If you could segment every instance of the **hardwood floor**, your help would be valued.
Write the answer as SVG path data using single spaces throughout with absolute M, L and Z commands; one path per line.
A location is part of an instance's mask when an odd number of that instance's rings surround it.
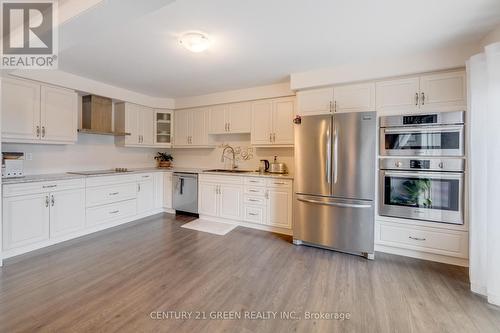
M 171 214 L 155 215 L 131 225 L 73 241 L 20 258 L 7 261 L 0 274 L 0 332 L 40 331 L 55 332 L 197 332 L 327 332 L 500 332 L 500 309 L 487 304 L 483 299 L 469 291 L 467 273 L 465 268 L 378 253 L 374 262 L 362 258 L 304 246 L 292 246 L 290 237 L 240 227 L 223 237 L 181 228 L 188 218 L 176 220 Z M 169 311 L 204 311 L 207 318 L 219 311 L 228 311 L 227 315 L 245 315 L 245 311 L 276 311 L 279 318 L 282 311 L 290 311 L 301 320 L 267 319 L 214 320 L 166 319 Z M 349 320 L 306 319 L 306 312 L 349 313 Z

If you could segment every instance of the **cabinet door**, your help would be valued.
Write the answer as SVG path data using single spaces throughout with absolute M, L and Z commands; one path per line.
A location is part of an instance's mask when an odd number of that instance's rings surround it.
M 46 141 L 67 142 L 69 143 L 77 141 L 77 107 L 77 95 L 74 91 L 46 86 L 41 86 L 41 140 Z
M 190 110 L 179 110 L 174 113 L 175 117 L 174 128 L 174 146 L 178 147 L 181 146 L 187 146 L 189 141 L 188 140 L 188 136 L 190 135 L 188 131 L 188 124 L 191 114 Z
M 243 216 L 242 211 L 243 187 L 239 185 L 220 184 L 220 207 L 219 216 L 223 218 L 231 219 L 236 220 L 241 220 Z
M 214 183 L 210 183 L 201 182 L 199 185 L 199 195 L 198 199 L 199 209 L 199 214 L 207 215 L 212 216 L 218 216 L 218 199 L 219 195 L 217 194 L 218 190 L 218 185 Z
M 196 109 L 192 111 L 191 122 L 191 129 L 190 133 L 191 137 L 191 145 L 196 146 L 204 146 L 208 144 L 207 123 L 208 113 L 206 109 Z
M 359 84 L 334 87 L 334 94 L 335 112 L 339 113 L 344 112 L 356 112 L 375 111 L 375 83 L 368 83 L 364 84 Z
M 60 236 L 81 230 L 85 227 L 85 189 L 74 189 L 76 190 L 71 190 L 56 192 L 50 194 L 50 237 L 56 237 Z
M 325 88 L 321 89 L 316 89 L 312 90 L 300 91 L 297 93 L 298 107 L 298 114 L 302 115 L 306 115 L 329 114 L 331 111 L 331 104 L 333 101 L 333 88 Z
M 378 82 L 376 84 L 376 108 L 379 113 L 384 114 L 398 114 L 408 112 L 416 112 L 419 108 L 418 101 L 419 83 L 419 79 L 418 77 L 412 78 Z
M 251 142 L 252 144 L 257 145 L 272 145 L 272 117 L 273 103 L 269 100 L 265 100 L 252 103 Z
M 124 105 L 125 111 L 125 132 L 131 133 L 125 137 L 125 144 L 127 145 L 136 146 L 140 144 L 140 137 L 141 133 L 140 124 L 141 119 L 140 118 L 140 106 L 133 104 L 127 103 Z
M 168 209 L 172 209 L 173 208 L 172 203 L 172 173 L 167 171 L 164 175 L 164 184 L 163 203 L 163 207 Z
M 49 239 L 49 193 L 40 193 L 42 194 L 27 195 L 11 197 L 7 197 L 3 199 L 3 249 L 7 250 L 41 242 Z
M 294 129 L 293 125 L 294 111 L 294 104 L 295 106 L 294 98 L 287 98 L 285 99 L 280 99 L 273 102 L 272 122 L 273 126 L 273 144 L 280 145 L 294 145 Z
M 172 129 L 173 123 L 173 112 L 169 110 L 165 110 L 157 109 L 154 113 L 154 145 L 157 146 L 167 147 L 171 147 L 173 133 Z
M 230 133 L 251 133 L 251 110 L 252 110 L 250 102 L 245 102 L 243 103 L 235 103 L 228 106 L 227 118 L 228 124 L 228 129 Z
M 154 207 L 154 191 L 155 193 L 154 185 L 152 179 L 147 181 L 142 181 L 137 183 L 137 214 L 146 213 L 152 211 Z
M 455 110 L 459 109 L 466 110 L 466 77 L 465 72 L 462 71 L 458 72 L 444 73 L 422 76 L 420 80 L 420 89 L 421 93 L 420 104 L 422 110 L 443 111 Z
M 141 133 L 142 137 L 141 144 L 148 146 L 153 146 L 154 142 L 154 110 L 150 108 L 145 107 L 141 107 L 140 113 L 141 119 L 140 123 L 141 127 Z
M 277 189 L 268 189 L 268 203 L 267 207 L 268 217 L 268 224 L 273 226 L 285 228 L 291 228 L 292 195 L 291 191 L 287 190 Z
M 2 111 L 2 138 L 7 142 L 20 142 L 39 139 L 41 131 L 40 124 L 40 85 L 21 80 L 9 79 L 2 79 L 1 95 Z
M 228 122 L 226 118 L 227 109 L 228 109 L 227 105 L 218 105 L 210 108 L 208 112 L 209 112 L 209 127 L 208 134 L 223 134 L 228 132 L 227 126 Z
M 165 178 L 163 173 L 161 172 L 157 172 L 153 174 L 154 188 L 154 209 L 160 209 L 164 207 L 163 202 L 164 204 L 164 184 Z

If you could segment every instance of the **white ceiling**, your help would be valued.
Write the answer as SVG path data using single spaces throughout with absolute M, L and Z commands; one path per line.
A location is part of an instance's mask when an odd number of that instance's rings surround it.
M 288 79 L 290 73 L 357 62 L 365 62 L 372 57 L 394 56 L 426 51 L 439 47 L 477 41 L 500 22 L 500 0 L 284 0 L 176 0 L 108 0 L 64 24 L 61 30 L 61 49 L 59 65 L 62 70 L 156 97 L 183 97 L 282 82 Z M 213 46 L 207 53 L 193 54 L 178 45 L 177 37 L 187 30 L 203 30 L 214 38 Z

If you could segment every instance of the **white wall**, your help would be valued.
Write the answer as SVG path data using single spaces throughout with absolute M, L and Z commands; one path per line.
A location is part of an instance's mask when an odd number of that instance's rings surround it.
M 2 146 L 2 151 L 18 151 L 32 154 L 32 161 L 25 160 L 25 172 L 27 175 L 32 174 L 37 174 L 58 173 L 70 171 L 93 170 L 106 169 L 118 167 L 138 168 L 139 167 L 150 167 L 155 166 L 155 162 L 153 158 L 157 151 L 163 151 L 162 149 L 142 148 L 127 148 L 115 146 L 114 141 L 114 137 L 97 135 L 79 134 L 77 144 L 71 145 L 10 144 L 5 142 Z
M 168 151 L 174 156 L 174 165 L 184 167 L 217 168 L 230 167 L 230 162 L 226 160 L 226 164 L 220 162 L 222 151 L 221 145 L 228 144 L 235 148 L 240 147 L 245 150 L 250 147 L 253 158 L 245 161 L 241 160 L 237 162 L 238 168 L 242 169 L 257 170 L 260 159 L 267 159 L 272 162 L 274 156 L 278 155 L 278 161 L 286 163 L 291 173 L 293 173 L 293 160 L 294 148 L 255 148 L 250 145 L 250 134 L 234 134 L 230 135 L 218 135 L 213 137 L 216 144 L 216 149 L 172 149 Z M 226 155 L 230 156 L 230 152 Z
M 482 48 L 488 45 L 496 42 L 500 42 L 500 25 L 493 30 L 489 33 L 482 39 L 480 43 Z

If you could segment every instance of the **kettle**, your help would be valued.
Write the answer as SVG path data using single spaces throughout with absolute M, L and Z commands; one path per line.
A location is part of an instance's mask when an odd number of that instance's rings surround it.
M 274 156 L 274 160 L 271 164 L 270 162 L 269 171 L 269 173 L 284 174 L 288 173 L 287 172 L 287 169 L 285 163 L 283 163 L 277 162 L 277 156 Z
M 259 171 L 260 173 L 264 173 L 268 171 L 269 170 L 270 164 L 268 160 L 262 159 L 264 160 L 260 160 Z

